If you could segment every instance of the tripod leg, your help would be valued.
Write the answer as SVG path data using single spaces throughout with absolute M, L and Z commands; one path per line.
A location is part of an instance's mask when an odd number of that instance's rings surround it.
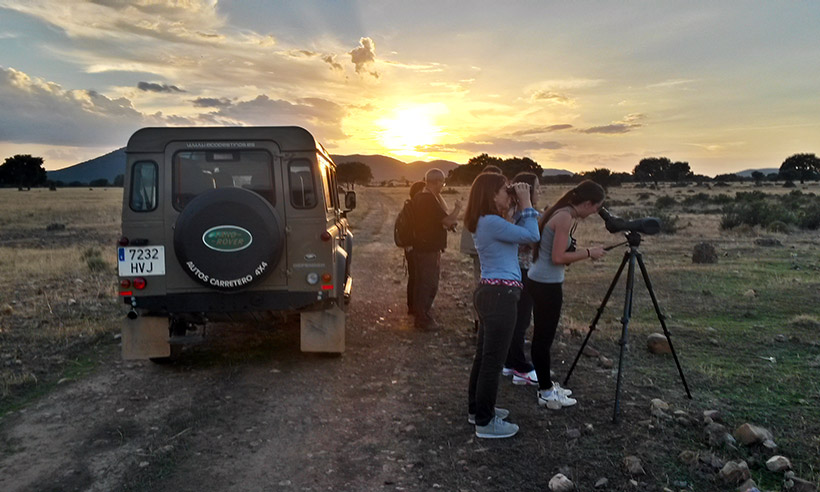
M 627 277 L 627 283 L 625 293 L 624 308 L 624 312 L 622 320 L 622 334 L 620 342 L 620 349 L 617 378 L 615 401 L 613 413 L 613 423 L 618 424 L 620 405 L 620 396 L 625 347 L 627 343 L 628 326 L 631 315 L 632 307 L 635 266 L 635 253 L 632 248 L 627 253 L 629 260 L 629 267 Z
M 647 270 L 642 259 L 642 256 L 638 251 L 637 256 L 637 260 L 646 286 L 648 290 L 655 309 L 656 313 L 668 342 L 688 398 L 693 399 L 691 394 L 680 364 L 679 360 L 672 344 L 671 337 L 665 322 L 665 316 L 662 314 L 649 278 Z
M 601 303 L 594 318 L 589 326 L 589 330 L 562 384 L 567 385 L 576 365 L 596 326 L 599 320 L 619 278 L 626 264 L 629 257 L 629 252 L 627 251 Z

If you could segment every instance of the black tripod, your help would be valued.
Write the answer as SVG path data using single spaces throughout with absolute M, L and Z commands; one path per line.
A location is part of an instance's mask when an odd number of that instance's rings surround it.
M 640 245 L 641 237 L 637 231 L 630 231 L 625 234 L 629 248 L 625 253 L 619 268 L 606 293 L 586 336 L 564 381 L 566 386 L 574 369 L 599 320 L 624 268 L 628 262 L 629 266 L 626 284 L 624 307 L 622 322 L 622 333 L 620 341 L 620 349 L 614 410 L 613 415 L 613 423 L 618 423 L 619 413 L 619 402 L 621 386 L 621 379 L 624 357 L 624 349 L 627 343 L 627 329 L 632 312 L 633 290 L 635 274 L 635 265 L 637 261 L 657 315 L 666 337 L 688 397 L 692 398 L 679 361 L 671 341 L 670 334 L 665 323 L 665 318 L 660 309 L 638 246 Z

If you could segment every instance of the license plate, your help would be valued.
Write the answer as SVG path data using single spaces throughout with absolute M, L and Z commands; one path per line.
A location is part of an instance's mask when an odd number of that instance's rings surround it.
M 150 276 L 165 275 L 165 253 L 164 246 L 147 246 L 145 247 L 122 247 L 118 248 L 118 268 L 119 276 Z

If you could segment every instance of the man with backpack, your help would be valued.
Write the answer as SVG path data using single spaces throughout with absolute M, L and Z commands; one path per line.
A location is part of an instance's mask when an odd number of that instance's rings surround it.
M 412 198 L 424 189 L 425 185 L 425 181 L 417 181 L 411 185 L 409 192 L 409 198 L 405 201 L 401 211 L 397 217 L 394 227 L 394 240 L 396 245 L 404 249 L 406 263 L 408 276 L 407 289 L 407 300 L 408 314 L 414 315 L 413 300 L 415 285 L 415 265 L 413 252 L 414 236 Z
M 438 325 L 430 313 L 437 293 L 440 273 L 441 252 L 446 248 L 447 231 L 455 228 L 462 205 L 460 199 L 456 202 L 451 213 L 447 212 L 448 207 L 441 194 L 445 179 L 443 171 L 433 167 L 424 175 L 425 188 L 411 199 L 413 215 L 413 240 L 414 286 L 412 299 L 415 328 L 423 330 L 437 330 Z

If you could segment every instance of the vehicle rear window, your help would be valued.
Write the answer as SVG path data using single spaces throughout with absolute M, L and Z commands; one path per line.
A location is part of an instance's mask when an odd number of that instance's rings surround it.
M 135 162 L 132 169 L 130 196 L 130 208 L 135 211 L 140 212 L 147 212 L 155 210 L 157 207 L 158 195 L 157 191 L 158 181 L 158 167 L 155 162 L 147 161 Z
M 187 151 L 177 152 L 174 157 L 173 178 L 173 201 L 176 209 L 181 210 L 196 196 L 210 189 L 232 187 L 245 188 L 260 194 L 275 206 L 274 180 L 272 170 L 272 155 L 264 150 L 210 150 L 208 151 Z
M 289 171 L 289 180 L 291 203 L 295 208 L 311 208 L 316 205 L 317 199 L 314 182 L 313 169 L 312 163 L 306 159 L 297 159 L 290 162 L 288 167 Z

